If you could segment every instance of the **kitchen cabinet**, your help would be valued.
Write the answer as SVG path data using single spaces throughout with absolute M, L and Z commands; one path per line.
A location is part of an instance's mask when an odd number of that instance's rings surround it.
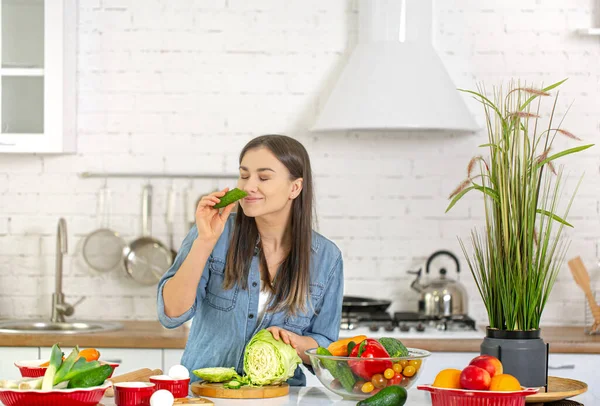
M 600 386 L 593 384 L 598 381 L 597 374 L 598 367 L 600 364 L 600 354 L 593 354 L 551 353 L 549 356 L 548 367 L 549 365 L 549 375 L 579 380 L 588 384 L 588 391 L 592 392 L 596 397 L 600 397 Z
M 35 347 L 0 347 L 0 360 L 3 360 L 0 364 L 0 379 L 20 379 L 21 376 L 18 368 L 14 366 L 14 362 L 18 361 L 35 360 L 39 359 L 39 348 Z
M 0 0 L 0 152 L 9 153 L 62 153 L 75 152 L 76 142 L 76 72 L 77 0 Z
M 142 349 L 120 348 L 97 348 L 101 355 L 101 360 L 120 363 L 120 365 L 115 371 L 115 375 L 118 375 L 142 368 L 147 368 L 154 369 L 163 368 L 163 349 Z M 49 359 L 51 348 L 43 346 L 40 350 L 40 355 L 41 359 Z M 65 347 L 61 350 L 67 355 L 71 352 L 72 348 Z

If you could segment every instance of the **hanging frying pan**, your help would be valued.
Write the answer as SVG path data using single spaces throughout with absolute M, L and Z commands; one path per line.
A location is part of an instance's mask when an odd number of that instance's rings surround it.
M 151 236 L 151 218 L 152 196 L 152 186 L 148 184 L 143 188 L 142 199 L 142 236 L 130 243 L 129 248 L 126 252 L 124 263 L 127 274 L 134 280 L 143 285 L 155 285 L 171 266 L 173 262 L 173 258 L 170 249 L 161 242 Z

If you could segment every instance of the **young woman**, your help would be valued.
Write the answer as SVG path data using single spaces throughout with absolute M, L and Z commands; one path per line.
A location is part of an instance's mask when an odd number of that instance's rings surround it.
M 311 364 L 304 351 L 319 346 L 326 347 L 338 338 L 343 296 L 343 264 L 341 252 L 334 243 L 312 230 L 313 188 L 309 156 L 302 144 L 292 138 L 281 135 L 264 135 L 251 140 L 240 153 L 238 187 L 249 194 L 239 202 L 237 213 L 230 215 L 236 202 L 220 210 L 213 208 L 228 189 L 202 197 L 196 211 L 196 224 L 184 240 L 172 267 L 158 284 L 158 314 L 160 322 L 167 328 L 174 328 L 194 317 L 181 363 L 190 370 L 211 367 L 235 367 L 238 373 L 243 374 L 243 356 L 246 343 L 261 329 L 268 329 L 274 337 L 294 347 L 305 364 Z M 298 367 L 295 374 L 288 382 L 292 385 L 305 385 L 306 377 Z

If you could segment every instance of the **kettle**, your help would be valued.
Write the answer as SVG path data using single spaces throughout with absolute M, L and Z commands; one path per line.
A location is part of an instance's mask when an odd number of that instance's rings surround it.
M 407 272 L 418 276 L 411 284 L 411 288 L 420 293 L 419 306 L 419 312 L 426 317 L 437 318 L 442 318 L 467 314 L 467 295 L 464 286 L 459 282 L 446 277 L 447 271 L 444 267 L 439 270 L 440 277 L 424 285 L 420 283 L 422 269 Z M 459 261 L 455 255 L 449 251 L 445 250 L 440 250 L 433 253 L 427 260 L 425 268 L 425 273 L 429 275 L 431 262 L 438 256 L 445 255 L 453 259 L 456 266 L 456 273 L 460 273 Z

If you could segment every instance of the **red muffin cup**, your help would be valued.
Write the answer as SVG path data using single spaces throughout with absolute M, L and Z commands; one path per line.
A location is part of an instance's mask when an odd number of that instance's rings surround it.
M 41 364 L 47 362 L 47 360 L 30 360 L 26 361 L 20 361 L 13 363 L 20 371 L 22 378 L 34 378 L 43 376 L 46 372 L 47 366 L 42 367 Z M 113 375 L 115 368 L 121 364 L 110 362 L 100 361 L 101 364 L 107 364 L 112 367 L 112 371 L 110 377 Z
M 153 383 L 143 382 L 124 382 L 122 383 L 117 383 L 113 384 L 115 399 L 115 404 L 118 406 L 150 406 L 150 399 L 156 388 Z
M 156 390 L 164 389 L 167 390 L 173 394 L 174 398 L 184 398 L 188 396 L 190 378 L 183 379 L 179 379 L 167 378 L 167 376 L 151 376 L 148 380 L 156 385 Z

